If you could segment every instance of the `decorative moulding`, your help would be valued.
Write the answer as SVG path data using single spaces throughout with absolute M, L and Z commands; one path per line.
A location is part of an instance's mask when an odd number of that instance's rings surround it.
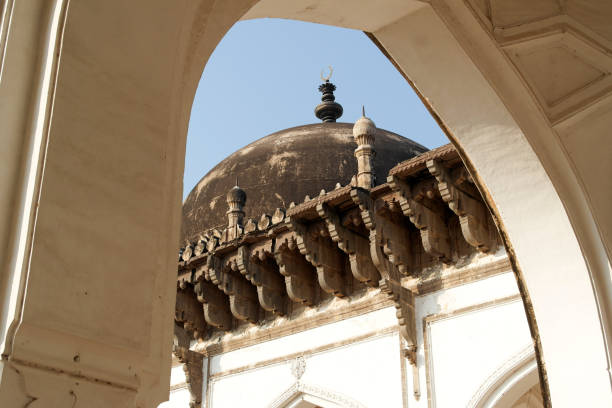
M 301 400 L 312 400 L 324 402 L 326 407 L 335 408 L 366 408 L 366 406 L 351 398 L 318 386 L 310 385 L 297 381 L 270 404 L 267 408 L 288 408 L 292 407 Z

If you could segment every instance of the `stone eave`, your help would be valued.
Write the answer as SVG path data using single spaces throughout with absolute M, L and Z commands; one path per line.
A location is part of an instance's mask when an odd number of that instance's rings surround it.
M 456 150 L 452 144 L 447 144 L 424 153 L 402 162 L 393 167 L 389 172 L 389 177 L 394 176 L 404 178 L 413 177 L 422 171 L 426 171 L 427 167 L 426 163 L 430 160 L 437 160 L 449 166 L 461 161 Z

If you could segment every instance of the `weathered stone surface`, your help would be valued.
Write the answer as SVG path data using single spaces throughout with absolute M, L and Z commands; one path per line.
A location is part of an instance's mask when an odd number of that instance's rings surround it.
M 240 175 L 239 184 L 249 198 L 244 210 L 246 219 L 251 218 L 259 219 L 263 213 L 273 214 L 276 208 L 288 208 L 291 202 L 302 202 L 305 196 L 317 197 L 322 189 L 330 192 L 338 182 L 345 186 L 357 172 L 357 165 L 354 155 L 356 145 L 353 136 L 351 123 L 320 123 L 287 129 L 267 136 L 241 149 L 225 159 L 203 177 L 186 199 L 183 206 L 182 239 L 195 240 L 203 231 L 226 224 L 226 194 L 236 183 L 235 175 Z M 424 147 L 408 139 L 379 128 L 374 145 L 376 156 L 374 171 L 380 176 L 379 183 L 384 182 L 384 178 L 393 165 L 427 151 Z
M 340 252 L 333 243 L 325 225 L 320 223 L 318 224 L 306 225 L 296 221 L 290 220 L 291 229 L 295 232 L 297 246 L 300 252 L 316 269 L 319 284 L 323 290 L 336 296 L 341 297 L 346 296 L 347 292 L 344 283 L 343 272 L 344 260 Z
M 343 225 L 337 212 L 320 203 L 317 207 L 318 215 L 324 219 L 330 234 L 331 239 L 338 244 L 338 247 L 349 256 L 350 265 L 353 276 L 358 280 L 365 283 L 369 286 L 377 286 L 380 279 L 380 275 L 372 261 L 369 251 L 369 243 L 368 239 L 360 235 Z
M 277 244 L 275 250 L 275 258 L 281 274 L 285 277 L 286 290 L 290 299 L 296 302 L 305 304 L 310 306 L 314 304 L 316 291 L 315 286 L 315 279 L 316 273 L 308 261 L 300 254 L 294 233 L 286 233 L 277 238 Z
M 488 229 L 488 222 L 487 211 L 484 205 L 479 198 L 479 194 L 475 187 L 468 182 L 469 177 L 464 167 L 459 167 L 457 173 L 454 177 L 450 173 L 439 161 L 433 160 L 427 160 L 427 166 L 431 174 L 436 177 L 438 184 L 438 188 L 444 201 L 447 202 L 452 211 L 459 216 L 461 228 L 464 237 L 468 243 L 482 252 L 488 252 L 494 244 Z M 470 190 L 469 192 L 461 189 L 458 185 Z
M 273 255 L 271 241 L 266 242 L 268 243 L 253 246 L 252 248 L 240 247 L 236 258 L 236 262 L 240 272 L 254 285 L 256 285 L 259 302 L 262 308 L 268 311 L 271 311 L 278 315 L 284 315 L 286 312 L 286 293 L 284 280 L 273 260 Z
M 175 315 L 175 322 L 182 327 L 187 334 L 194 339 L 198 339 L 203 337 L 206 327 L 203 308 L 197 298 L 192 286 L 189 285 L 183 289 L 179 288 L 177 291 Z

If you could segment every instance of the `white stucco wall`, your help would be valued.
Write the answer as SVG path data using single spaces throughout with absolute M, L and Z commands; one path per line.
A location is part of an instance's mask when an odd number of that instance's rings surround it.
M 516 301 L 488 307 L 434 322 L 428 325 L 427 331 L 430 338 L 430 359 L 429 366 L 433 380 L 431 385 L 434 407 L 450 407 L 467 406 L 473 396 L 486 379 L 500 367 L 531 345 L 528 329 L 525 321 L 517 318 L 522 313 L 522 306 L 518 298 Z
M 380 310 L 227 353 L 211 358 L 209 392 L 210 408 L 237 406 L 268 407 L 298 381 L 290 368 L 296 356 L 303 354 L 306 366 L 300 383 L 334 399 L 345 399 L 369 407 L 390 407 L 402 405 L 402 391 L 399 335 L 395 329 L 397 323 L 394 307 L 388 307 Z M 363 335 L 374 334 L 363 340 Z
M 190 393 L 186 383 L 186 379 L 182 364 L 174 365 L 171 370 L 171 379 L 169 400 L 159 405 L 158 408 L 188 408 L 190 400 Z
M 431 407 L 467 407 L 474 396 L 493 374 L 514 358 L 526 353 L 532 354 L 532 341 L 523 307 L 513 274 L 508 272 L 490 278 L 432 293 L 416 299 L 417 318 L 419 381 L 422 395 L 418 400 L 413 397 L 412 382 L 409 382 L 410 407 L 428 407 L 427 395 L 428 373 L 431 393 Z
M 290 395 L 289 389 L 296 386 L 297 380 L 292 373 L 292 365 L 298 356 L 304 356 L 305 369 L 299 383 L 333 399 L 344 400 L 345 406 L 382 407 L 428 407 L 428 396 L 432 407 L 471 406 L 485 390 L 495 375 L 501 375 L 510 362 L 532 355 L 532 341 L 513 273 L 506 272 L 488 278 L 421 296 L 416 299 L 418 349 L 417 354 L 420 396 L 415 398 L 411 365 L 402 355 L 394 307 L 388 307 L 351 318 L 210 357 L 210 363 L 204 358 L 204 375 L 210 374 L 210 381 L 204 386 L 203 407 L 269 407 Z M 186 380 L 180 365 L 173 368 L 170 400 L 159 408 L 188 408 L 189 390 L 180 387 Z M 537 381 L 537 376 L 531 375 L 529 381 Z

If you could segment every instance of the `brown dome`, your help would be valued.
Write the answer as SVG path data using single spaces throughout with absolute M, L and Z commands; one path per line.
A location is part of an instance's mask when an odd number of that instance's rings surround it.
M 259 219 L 263 213 L 272 214 L 277 207 L 287 208 L 291 202 L 301 203 L 306 195 L 317 196 L 322 188 L 329 192 L 338 183 L 345 186 L 357 172 L 357 163 L 353 154 L 356 147 L 353 136 L 353 124 L 332 122 L 307 125 L 283 130 L 264 137 L 237 151 L 222 161 L 203 177 L 190 193 L 183 204 L 182 239 L 194 240 L 210 228 L 217 227 L 221 228 L 227 224 L 226 212 L 227 206 L 225 197 L 235 184 L 237 176 L 240 187 L 246 194 L 245 219 L 252 218 Z M 389 131 L 378 128 L 374 145 L 376 151 L 375 168 L 378 184 L 385 181 L 389 170 L 398 163 L 422 153 L 428 149 L 415 142 Z

